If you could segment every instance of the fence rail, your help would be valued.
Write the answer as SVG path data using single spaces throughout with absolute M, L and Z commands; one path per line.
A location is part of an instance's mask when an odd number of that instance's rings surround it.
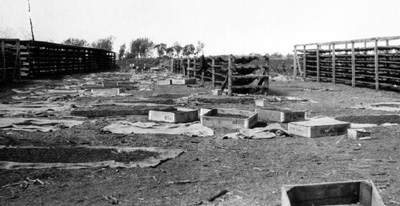
M 297 72 L 300 72 L 304 79 L 310 79 L 318 82 L 323 81 L 328 82 L 349 84 L 353 86 L 366 86 L 373 87 L 377 90 L 383 87 L 388 88 L 396 88 L 400 83 L 400 45 L 390 45 L 391 42 L 400 40 L 400 36 L 394 36 L 392 37 L 380 37 L 364 39 L 360 39 L 345 41 L 338 41 L 322 43 L 302 44 L 294 45 L 294 60 L 293 64 L 294 70 L 294 76 L 297 76 Z M 384 45 L 379 45 L 379 43 L 384 43 Z
M 0 39 L 1 45 L 1 52 L 0 57 L 1 61 L 0 66 L 0 80 L 7 81 L 19 80 L 22 78 L 39 77 L 50 74 L 57 75 L 108 70 L 115 69 L 115 53 L 111 51 L 101 49 L 82 47 L 73 46 L 53 43 L 40 41 L 21 41 L 18 39 Z

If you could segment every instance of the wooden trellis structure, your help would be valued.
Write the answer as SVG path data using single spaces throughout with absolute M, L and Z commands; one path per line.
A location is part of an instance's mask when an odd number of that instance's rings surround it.
M 0 59 L 0 81 L 11 81 L 15 79 L 20 80 L 21 78 L 21 70 L 20 59 L 22 59 L 20 56 L 20 40 L 18 39 L 0 39 L 1 46 Z
M 93 48 L 72 46 L 39 41 L 21 41 L 18 39 L 0 39 L 1 47 L 0 80 L 5 81 L 9 81 L 18 80 L 22 78 L 36 77 L 40 77 L 44 75 L 57 75 L 108 70 L 115 69 L 115 53 L 107 50 Z
M 240 56 L 226 55 L 224 56 L 212 56 L 206 57 L 202 60 L 199 58 L 184 58 L 172 60 L 173 71 L 181 73 L 189 78 L 195 78 L 201 80 L 204 84 L 204 81 L 211 81 L 214 87 L 228 88 L 228 95 L 233 95 L 233 92 L 241 93 L 243 91 L 259 92 L 267 95 L 269 87 L 269 61 L 268 57 L 246 56 Z M 201 69 L 202 64 L 201 60 L 207 65 L 207 69 Z M 256 61 L 262 60 L 262 64 Z
M 297 76 L 298 70 L 304 79 L 310 79 L 319 82 L 323 81 L 327 82 L 348 84 L 352 86 L 364 86 L 373 87 L 377 90 L 383 87 L 390 88 L 396 88 L 400 83 L 400 48 L 399 44 L 395 45 L 392 43 L 400 40 L 400 36 L 382 37 L 344 41 L 340 41 L 321 43 L 302 44 L 294 45 L 294 60 L 293 64 L 294 70 L 294 76 Z

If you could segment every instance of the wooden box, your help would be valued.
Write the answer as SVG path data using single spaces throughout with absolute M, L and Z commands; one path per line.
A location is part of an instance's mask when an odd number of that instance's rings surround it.
M 119 81 L 113 81 L 107 80 L 109 81 L 102 81 L 102 86 L 105 87 L 115 87 L 119 86 Z
M 159 121 L 173 123 L 180 123 L 191 122 L 199 120 L 198 110 L 197 109 L 179 108 L 173 108 L 166 111 L 162 111 L 152 110 L 149 111 L 149 120 L 152 121 Z
M 385 206 L 376 188 L 371 180 L 362 180 L 360 181 L 351 181 L 337 182 L 313 184 L 293 185 L 286 185 L 282 187 L 281 206 L 319 206 L 338 205 L 345 206 L 343 205 L 378 206 Z
M 159 80 L 161 81 L 157 81 L 157 85 L 171 85 L 172 84 L 172 80 Z
M 120 94 L 125 92 L 125 89 L 123 88 L 95 88 L 97 89 L 93 89 L 92 88 L 91 93 L 96 94 L 104 94 L 115 95 Z
M 267 106 L 269 101 L 265 99 L 255 99 L 254 102 L 255 100 L 255 105 L 259 107 L 263 107 Z
M 217 128 L 240 129 L 246 129 L 251 128 L 258 123 L 258 118 L 256 113 L 249 111 L 240 110 L 234 109 L 213 109 L 201 115 L 200 119 L 202 125 L 212 128 Z
M 347 136 L 350 140 L 351 139 L 357 140 L 364 137 L 367 137 L 371 135 L 371 132 L 364 129 L 355 129 L 351 128 L 347 130 Z
M 328 136 L 334 136 L 346 134 L 347 130 L 350 126 L 350 123 L 336 120 L 329 118 L 318 118 L 320 119 L 316 119 L 308 121 L 292 122 L 288 124 L 288 130 L 290 134 L 306 137 L 312 138 Z
M 305 112 L 303 111 L 280 110 L 270 110 L 260 109 L 256 109 L 256 113 L 258 114 L 258 119 L 262 121 L 271 121 L 284 123 L 289 122 L 300 121 L 305 120 Z
M 172 84 L 179 85 L 195 84 L 196 84 L 196 79 L 172 79 Z
M 222 90 L 220 89 L 216 89 L 212 90 L 212 95 L 214 95 L 218 96 L 222 95 Z

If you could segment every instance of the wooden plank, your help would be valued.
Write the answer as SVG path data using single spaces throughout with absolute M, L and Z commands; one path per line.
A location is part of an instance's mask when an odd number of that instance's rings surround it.
M 270 76 L 266 75 L 232 75 L 231 78 L 234 79 L 247 79 L 251 78 L 249 79 L 262 78 L 267 78 Z
M 393 40 L 400 39 L 400 36 L 392 36 L 390 37 L 379 37 L 369 38 L 359 39 L 349 40 L 339 41 L 335 41 L 320 43 L 316 43 L 298 44 L 294 45 L 297 46 L 308 46 L 320 44 L 321 45 L 326 45 L 335 44 L 337 45 L 349 43 L 353 42 L 358 43 L 367 42 L 371 42 L 375 40 L 383 41 L 384 40 Z
M 262 88 L 260 89 L 265 88 L 269 88 L 269 86 L 267 85 L 242 85 L 240 86 L 232 86 L 232 88 L 237 89 L 252 88 Z
M 372 187 L 372 191 L 371 206 L 385 206 L 381 197 L 379 194 L 379 192 L 371 180 L 369 180 L 368 184 Z

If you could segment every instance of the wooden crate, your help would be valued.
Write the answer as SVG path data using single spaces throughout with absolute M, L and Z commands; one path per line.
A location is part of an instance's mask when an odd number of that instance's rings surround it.
M 196 79 L 172 79 L 172 84 L 177 85 L 183 85 L 192 84 L 196 84 Z
M 312 138 L 328 136 L 334 136 L 346 134 L 347 130 L 350 126 L 350 123 L 336 120 L 329 118 L 318 118 L 320 119 L 316 119 L 308 121 L 292 122 L 288 124 L 288 130 L 290 134 L 306 137 Z
M 158 82 L 157 80 L 157 85 L 171 85 L 172 84 L 172 80 L 159 80 Z
M 197 109 L 179 108 L 173 108 L 166 111 L 149 110 L 149 120 L 152 121 L 158 121 L 174 123 L 180 123 L 191 122 L 199 120 L 198 110 Z
M 234 109 L 211 109 L 211 110 L 205 113 L 200 117 L 201 123 L 202 125 L 213 128 L 217 128 L 240 129 L 246 129 L 251 128 L 257 124 L 258 122 L 258 118 L 256 113 L 249 111 L 240 110 Z M 243 116 L 243 118 L 237 117 L 230 117 L 216 116 L 219 114 L 223 114 L 228 116 L 231 115 L 239 115 Z
M 292 206 L 333 205 L 342 205 L 340 206 L 349 205 L 372 206 L 385 206 L 375 186 L 371 180 L 361 180 L 359 181 L 348 181 L 340 182 L 322 183 L 314 184 L 292 185 L 284 185 L 281 190 L 282 191 L 281 202 L 281 206 Z
M 271 110 L 261 109 L 257 109 L 255 110 L 258 115 L 258 120 L 265 121 L 269 121 L 280 122 L 284 123 L 289 122 L 300 121 L 305 120 L 305 112 L 303 111 L 280 110 Z

